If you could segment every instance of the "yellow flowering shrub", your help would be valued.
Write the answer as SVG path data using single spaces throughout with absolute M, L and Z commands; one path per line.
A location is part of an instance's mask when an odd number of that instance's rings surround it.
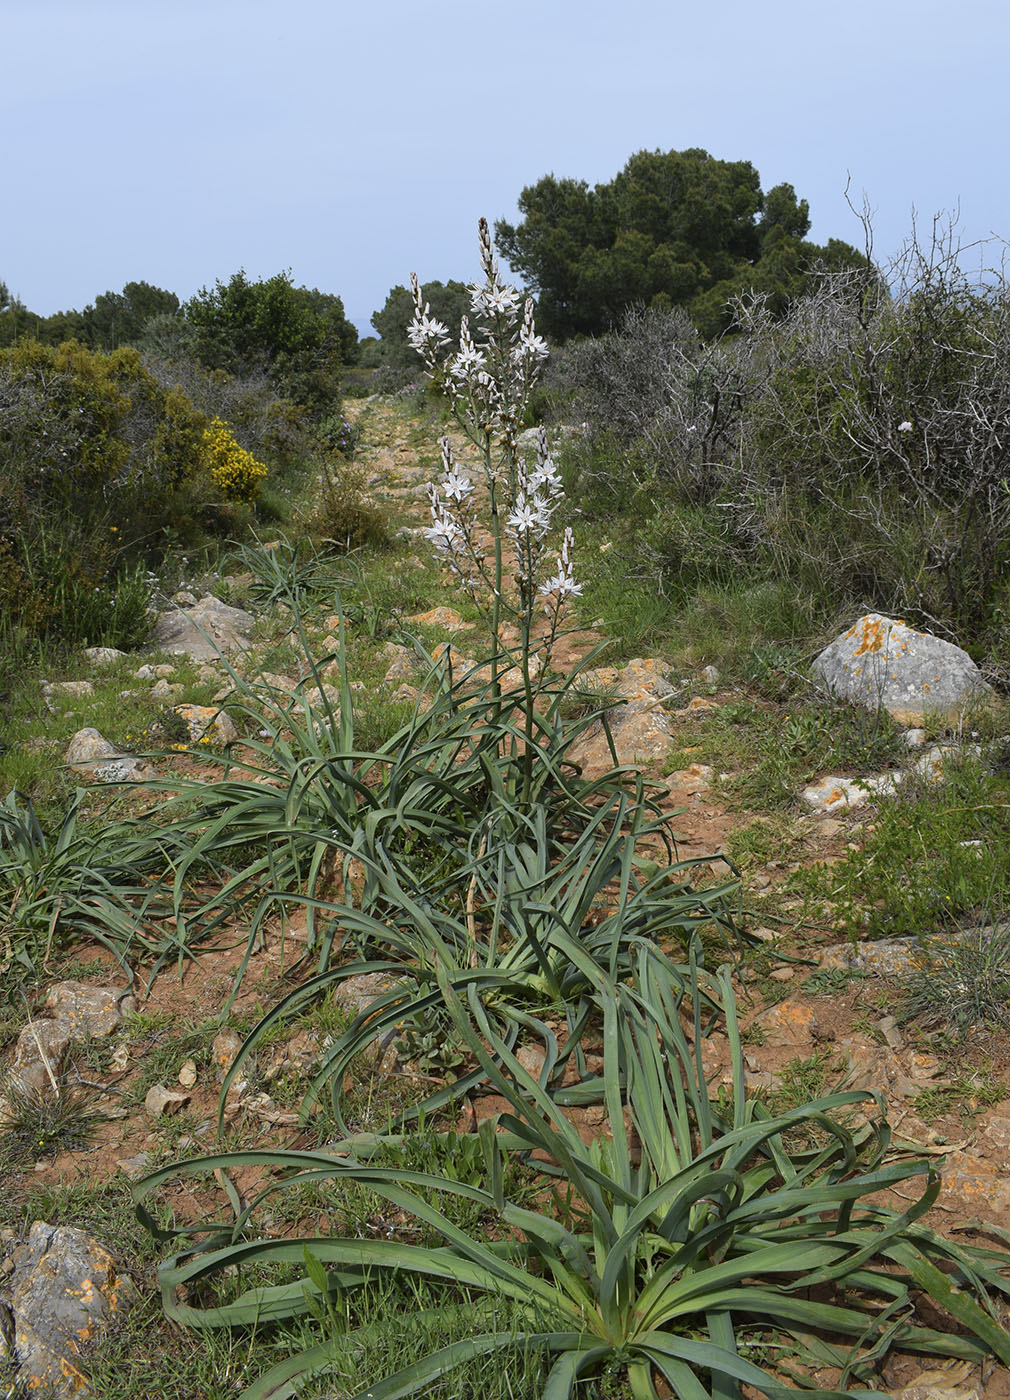
M 251 452 L 241 447 L 224 421 L 215 417 L 203 433 L 204 452 L 211 479 L 225 499 L 249 502 L 255 499 L 261 480 L 267 475 L 267 467 L 255 459 Z

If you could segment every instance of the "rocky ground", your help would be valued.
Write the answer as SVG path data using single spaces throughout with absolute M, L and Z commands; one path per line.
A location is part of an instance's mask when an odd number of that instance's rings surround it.
M 642 767 L 671 818 L 681 856 L 711 858 L 695 875 L 699 883 L 743 876 L 738 918 L 749 946 L 738 975 L 749 1084 L 775 1103 L 801 1102 L 840 1085 L 884 1091 L 897 1145 L 941 1162 L 944 1187 L 927 1221 L 942 1232 L 976 1216 L 1010 1230 L 1010 1049 L 1004 1032 L 980 1028 L 962 1035 L 940 1034 L 901 1017 L 902 976 L 920 954 L 915 939 L 878 939 L 870 948 L 844 938 L 794 878 L 803 871 L 832 868 L 861 843 L 889 795 L 851 788 L 849 801 L 796 802 L 770 812 L 741 796 L 734 779 L 747 760 L 727 746 L 725 717 L 748 696 L 709 666 L 686 672 L 669 656 L 655 655 L 609 665 L 605 655 L 585 673 L 586 685 L 620 698 L 612 728 L 621 761 Z M 0 1238 L 0 1321 L 26 1370 L 72 1393 L 77 1373 L 39 1317 L 68 1322 L 38 1279 L 63 1279 L 61 1299 L 86 1277 L 97 1281 L 78 1322 L 89 1329 L 114 1316 L 130 1290 L 150 1289 L 150 1261 L 93 1254 L 98 1245 L 74 1233 L 73 1192 L 129 1183 L 160 1162 L 208 1150 L 215 1142 L 218 1092 L 243 1034 L 290 983 L 305 940 L 297 919 L 257 947 L 223 1026 L 219 1019 L 246 948 L 241 929 L 192 960 L 166 966 L 149 983 L 144 968 L 130 986 L 106 949 L 78 945 L 67 960 L 53 955 L 25 1016 L 5 1029 L 7 1069 L 44 1098 L 57 1082 L 75 1085 L 97 1118 L 79 1147 L 7 1155 L 4 1230 Z M 51 679 L 47 701 L 61 717 L 70 709 L 78 728 L 66 760 L 89 785 L 179 767 L 199 772 L 198 743 L 216 747 L 237 737 L 224 706 L 230 685 L 217 648 L 245 675 L 264 668 L 276 693 L 296 693 L 305 676 L 284 668 L 285 621 L 277 611 L 257 618 L 243 605 L 243 579 L 226 584 L 227 605 L 181 596 L 173 616 L 159 625 L 159 649 L 135 658 L 94 657 L 96 680 L 109 665 L 160 705 L 171 704 L 186 726 L 189 753 L 176 759 L 139 757 L 105 738 L 89 721 L 87 682 Z M 225 1141 L 247 1145 L 301 1145 L 307 1140 L 294 1111 L 306 1076 L 328 1044 L 336 1026 L 317 1017 L 284 1032 L 231 1086 L 224 1112 Z M 364 410 L 359 454 L 372 493 L 386 502 L 420 555 L 431 461 L 404 415 L 373 401 Z M 479 637 L 445 581 L 406 624 L 453 648 L 458 666 L 479 652 Z M 403 704 L 416 700 L 421 683 L 406 647 L 376 642 L 362 687 Z M 925 1395 L 978 1393 L 980 1378 L 957 1373 L 916 1382 L 913 1368 L 893 1381 L 895 1391 L 915 1381 Z M 555 661 L 571 667 L 607 640 L 599 627 L 586 626 L 568 638 Z M 610 766 L 603 731 L 588 735 L 576 757 L 590 773 Z M 392 1055 L 383 1060 L 390 1098 L 406 1092 L 417 1067 Z M 66 1214 L 24 1233 L 24 1206 L 63 1201 Z M 728 1072 L 728 1045 L 717 1035 L 705 1053 L 714 1084 Z M 185 1217 L 206 1204 L 181 1186 L 165 1202 Z M 367 985 L 346 988 L 344 1013 L 353 1013 L 376 989 Z M 311 637 L 324 655 L 336 620 L 314 619 Z M 1006 1394 L 1006 1378 L 998 1370 L 987 1378 L 986 1394 Z M 767 703 L 768 726 L 782 724 L 782 707 Z M 817 775 L 835 793 L 844 774 Z

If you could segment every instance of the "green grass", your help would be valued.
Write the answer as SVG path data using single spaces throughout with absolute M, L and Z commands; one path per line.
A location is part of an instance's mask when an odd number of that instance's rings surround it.
M 813 866 L 790 877 L 789 887 L 805 898 L 811 915 L 831 918 L 840 935 L 852 938 L 895 936 L 951 936 L 958 927 L 972 927 L 1010 907 L 1010 846 L 1005 839 L 1007 815 L 1010 810 L 1010 777 L 990 774 L 977 760 L 966 758 L 945 763 L 943 782 L 930 786 L 907 780 L 900 792 L 879 804 L 870 829 L 864 828 L 860 846 L 829 867 Z
M 955 1115 L 966 1121 L 1010 1096 L 1010 1088 L 990 1071 L 983 1067 L 971 1073 L 959 1075 L 950 1082 L 924 1089 L 914 1100 L 914 1110 L 927 1126 L 943 1116 Z

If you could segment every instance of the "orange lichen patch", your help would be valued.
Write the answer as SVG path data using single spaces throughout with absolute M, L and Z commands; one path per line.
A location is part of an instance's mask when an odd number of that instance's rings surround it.
M 990 1212 L 994 1205 L 1005 1205 L 1008 1192 L 992 1163 L 965 1151 L 955 1151 L 947 1159 L 944 1168 L 942 1190 L 944 1196 L 954 1195 L 969 1204 L 980 1203 Z
M 887 631 L 881 618 L 874 616 L 867 616 L 860 620 L 848 635 L 853 634 L 858 627 L 860 634 L 860 643 L 852 655 L 857 656 L 867 653 L 875 653 L 881 651 L 887 642 Z
M 801 1032 L 809 1029 L 815 1019 L 813 1009 L 802 1003 L 791 1000 L 786 1000 L 780 1004 L 763 1019 L 762 1024 L 767 1029 L 776 1028 Z

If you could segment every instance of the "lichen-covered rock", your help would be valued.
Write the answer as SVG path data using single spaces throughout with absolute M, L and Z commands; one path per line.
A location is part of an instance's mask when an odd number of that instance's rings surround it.
M 815 813 L 827 814 L 861 806 L 873 796 L 892 794 L 897 790 L 898 775 L 889 773 L 880 775 L 857 778 L 848 778 L 831 775 L 820 778 L 803 788 L 800 794 L 801 801 Z
M 154 626 L 154 642 L 159 648 L 170 653 L 187 655 L 196 660 L 208 660 L 223 652 L 246 647 L 249 641 L 248 635 L 254 620 L 252 615 L 244 610 L 228 606 L 212 595 L 207 595 L 196 604 L 185 609 L 174 609 L 159 615 Z
M 99 667 L 109 666 L 126 657 L 127 653 L 116 648 L 103 646 L 96 646 L 84 649 L 84 657 L 93 665 Z
M 937 716 L 949 722 L 955 721 L 969 703 L 985 698 L 991 692 L 974 662 L 962 649 L 930 634 L 917 631 L 901 621 L 870 613 L 862 617 L 832 643 L 813 662 L 813 669 L 832 693 L 872 710 L 883 708 L 899 723 L 910 726 L 922 726 L 927 716 Z
M 54 1092 L 54 1081 L 58 1080 L 66 1053 L 73 1036 L 71 1027 L 67 1021 L 43 1019 L 32 1021 L 22 1029 L 18 1037 L 11 1066 L 11 1078 L 16 1085 L 34 1095 L 45 1095 Z
M 79 981 L 67 980 L 55 984 L 48 989 L 44 1004 L 53 1019 L 67 1022 L 74 1039 L 108 1036 L 121 1024 L 124 1012 L 135 1010 L 135 999 L 124 990 L 103 987 Z
M 134 755 L 122 754 L 94 728 L 86 728 L 76 732 L 71 739 L 65 754 L 65 762 L 75 772 L 96 782 L 148 781 L 156 777 L 156 771 L 150 763 Z
M 619 765 L 640 765 L 664 759 L 674 745 L 670 720 L 653 698 L 633 699 L 608 711 L 607 722 Z M 602 722 L 596 722 L 569 751 L 570 762 L 578 764 L 584 777 L 592 782 L 614 768 L 614 757 Z
M 119 1273 L 112 1255 L 100 1243 L 79 1229 L 34 1222 L 25 1243 L 12 1249 L 6 1264 L 9 1271 L 0 1288 L 0 1302 L 9 1313 L 14 1338 L 0 1342 L 0 1349 L 19 1369 L 19 1377 L 29 1392 L 49 1386 L 56 1395 L 70 1397 L 88 1393 L 87 1381 L 80 1364 L 91 1346 L 105 1333 L 109 1323 L 131 1303 L 137 1294 L 129 1275 Z
M 185 721 L 191 739 L 195 742 L 207 739 L 224 744 L 230 743 L 237 739 L 238 735 L 237 729 L 228 714 L 218 708 L 185 703 L 174 706 L 175 713 Z

